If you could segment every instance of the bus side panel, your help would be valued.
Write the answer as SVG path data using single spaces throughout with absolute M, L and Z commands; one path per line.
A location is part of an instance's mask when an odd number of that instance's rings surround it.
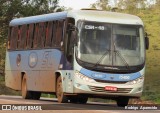
M 74 77 L 74 71 L 72 70 L 57 70 L 58 73 L 60 73 L 60 75 L 63 81 L 62 80 L 63 92 L 68 93 L 73 93 L 73 89 Z
M 5 74 L 6 74 L 5 77 L 5 82 L 6 86 L 12 89 L 17 90 L 21 90 L 21 77 L 19 71 L 6 71 Z
M 54 71 L 44 71 L 40 72 L 40 77 L 42 81 L 40 81 L 38 82 L 43 84 L 42 87 L 43 85 L 42 89 L 43 87 L 43 91 L 48 92 L 55 92 L 55 82 L 56 84 L 55 80 L 56 82 L 56 77 L 53 72 Z
M 21 70 L 23 69 L 27 76 L 28 76 L 27 80 L 27 84 L 28 90 L 33 91 L 51 92 L 55 92 L 55 90 L 56 78 L 54 74 L 55 74 L 55 70 L 57 70 L 59 66 L 61 57 L 61 51 L 57 49 L 45 49 L 41 50 L 37 50 L 25 51 L 21 54 L 22 58 L 21 66 Z
M 8 52 L 7 50 L 6 55 L 5 70 L 5 83 L 7 87 L 17 90 L 21 90 L 21 80 L 20 67 L 18 67 L 17 62 L 17 53 L 15 52 Z
M 16 90 L 21 90 L 21 82 L 22 77 L 21 73 L 25 73 L 27 77 L 27 89 L 31 91 L 53 92 L 55 92 L 55 90 L 56 78 L 54 74 L 57 69 L 58 71 L 58 68 L 60 64 L 61 55 L 62 55 L 61 51 L 57 49 L 45 49 L 41 50 L 37 50 L 19 51 L 15 51 L 7 52 L 6 55 L 6 69 L 5 74 L 6 72 L 6 86 Z M 19 65 L 18 63 L 19 61 Z
M 53 75 L 53 71 L 29 71 L 27 74 L 27 84 L 28 90 L 32 91 L 36 91 L 49 92 L 55 92 L 55 83 L 54 85 L 55 81 L 55 76 Z

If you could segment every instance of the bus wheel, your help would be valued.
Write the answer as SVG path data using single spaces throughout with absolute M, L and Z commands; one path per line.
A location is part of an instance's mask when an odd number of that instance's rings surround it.
M 25 99 L 31 99 L 32 97 L 31 96 L 31 92 L 27 90 L 27 82 L 26 75 L 24 75 L 22 79 L 22 91 L 21 89 L 22 94 L 22 98 Z
M 57 79 L 56 88 L 56 95 L 58 99 L 59 104 L 60 103 L 64 103 L 68 102 L 68 100 L 67 96 L 64 95 L 63 91 L 62 80 L 60 75 Z
M 33 91 L 32 94 L 32 99 L 37 100 L 39 100 L 41 96 L 41 92 L 37 92 Z
M 124 107 L 128 105 L 129 99 L 128 97 L 118 97 L 116 101 L 117 101 L 117 106 L 122 107 Z

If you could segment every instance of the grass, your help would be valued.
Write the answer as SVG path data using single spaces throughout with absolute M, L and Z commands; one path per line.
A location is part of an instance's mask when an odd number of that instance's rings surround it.
M 49 94 L 43 93 L 42 92 L 41 97 L 52 98 L 56 98 L 56 96 L 52 94 Z
M 145 29 L 149 35 L 150 45 L 149 51 L 148 49 L 146 52 L 146 72 L 145 79 L 144 90 L 142 98 L 144 100 L 148 100 L 153 101 L 160 104 L 160 15 L 159 11 L 157 15 L 157 11 L 153 11 L 153 10 L 151 11 L 147 11 L 147 13 L 141 17 L 144 23 L 145 27 Z

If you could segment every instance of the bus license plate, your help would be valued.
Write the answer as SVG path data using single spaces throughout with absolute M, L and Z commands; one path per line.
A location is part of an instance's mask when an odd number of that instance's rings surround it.
M 105 90 L 110 91 L 117 91 L 117 87 L 107 86 L 106 85 Z

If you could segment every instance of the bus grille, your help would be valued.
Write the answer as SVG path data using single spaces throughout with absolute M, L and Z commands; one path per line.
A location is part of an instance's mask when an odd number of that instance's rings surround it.
M 96 82 L 105 83 L 120 84 L 124 84 L 128 82 L 126 81 L 112 81 L 100 80 L 95 79 Z
M 117 91 L 106 91 L 104 87 L 103 87 L 90 86 L 88 87 L 92 90 L 91 91 L 97 92 L 110 93 L 128 93 L 133 89 L 131 88 L 117 88 Z

